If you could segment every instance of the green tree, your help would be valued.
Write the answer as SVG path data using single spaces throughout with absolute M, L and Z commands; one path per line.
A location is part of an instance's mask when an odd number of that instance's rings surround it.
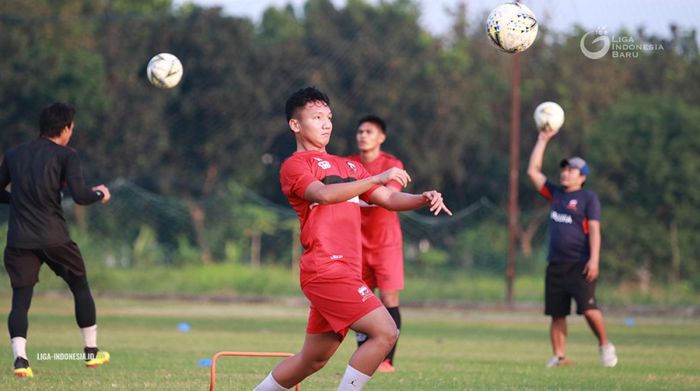
M 631 97 L 613 105 L 600 121 L 589 129 L 589 156 L 593 169 L 591 186 L 600 191 L 604 204 L 603 226 L 604 254 L 615 261 L 614 266 L 621 270 L 642 270 L 651 272 L 659 278 L 676 278 L 698 270 L 698 245 L 682 239 L 698 231 L 698 206 L 700 202 L 700 180 L 697 175 L 700 164 L 700 109 L 677 99 L 652 95 Z

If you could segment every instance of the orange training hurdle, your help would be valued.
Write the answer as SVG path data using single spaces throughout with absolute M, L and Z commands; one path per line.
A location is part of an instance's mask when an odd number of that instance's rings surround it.
M 258 357 L 290 357 L 295 355 L 291 353 L 277 352 L 233 352 L 223 351 L 215 354 L 211 360 L 210 373 L 210 391 L 214 391 L 215 387 L 216 379 L 216 362 L 219 357 L 226 356 Z M 300 390 L 299 384 L 295 385 L 295 390 Z

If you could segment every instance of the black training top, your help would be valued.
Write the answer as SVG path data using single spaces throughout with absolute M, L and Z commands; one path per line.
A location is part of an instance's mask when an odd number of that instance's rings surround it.
M 567 192 L 561 187 L 547 180 L 539 193 L 552 202 L 551 205 L 549 227 L 549 250 L 548 259 L 549 263 L 572 262 L 587 262 L 590 258 L 589 221 L 593 220 L 600 221 L 601 215 L 601 205 L 597 196 L 593 191 L 581 189 L 573 192 Z
M 10 203 L 9 225 L 6 246 L 25 249 L 37 249 L 57 246 L 71 241 L 61 205 L 62 189 L 66 182 L 75 202 L 82 205 L 90 204 L 100 200 L 104 195 L 100 192 L 94 192 L 85 186 L 78 156 L 72 149 L 57 144 L 45 138 L 40 138 L 29 143 L 20 145 L 8 150 L 0 167 L 0 202 Z M 9 195 L 5 190 L 6 186 L 11 183 L 11 191 Z

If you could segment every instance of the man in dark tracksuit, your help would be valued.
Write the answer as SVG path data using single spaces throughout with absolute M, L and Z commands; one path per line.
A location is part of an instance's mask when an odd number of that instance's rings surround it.
M 19 377 L 32 377 L 33 373 L 29 365 L 26 349 L 28 322 L 28 312 L 41 265 L 45 263 L 59 276 L 65 280 L 74 296 L 76 320 L 84 340 L 85 366 L 96 367 L 109 361 L 109 353 L 97 350 L 96 337 L 97 330 L 95 305 L 88 284 L 84 262 L 77 244 L 71 240 L 61 206 L 62 190 L 66 184 L 76 204 L 87 205 L 100 201 L 104 204 L 110 200 L 110 190 L 104 185 L 87 188 L 84 182 L 78 157 L 75 151 L 66 147 L 73 133 L 75 109 L 67 104 L 55 103 L 42 111 L 40 117 L 40 137 L 31 142 L 14 147 L 6 152 L 0 167 L 0 202 L 9 203 L 10 210 L 6 248 L 4 254 L 4 262 L 13 290 L 11 311 L 8 320 L 8 325 L 14 358 L 14 374 Z M 5 189 L 10 185 L 10 193 Z

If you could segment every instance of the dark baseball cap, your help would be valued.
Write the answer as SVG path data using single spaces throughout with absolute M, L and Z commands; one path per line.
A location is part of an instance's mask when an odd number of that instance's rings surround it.
M 574 156 L 566 159 L 563 159 L 560 163 L 560 167 L 565 167 L 570 166 L 568 167 L 576 168 L 580 170 L 581 174 L 587 177 L 589 176 L 589 168 L 585 160 L 578 156 Z

